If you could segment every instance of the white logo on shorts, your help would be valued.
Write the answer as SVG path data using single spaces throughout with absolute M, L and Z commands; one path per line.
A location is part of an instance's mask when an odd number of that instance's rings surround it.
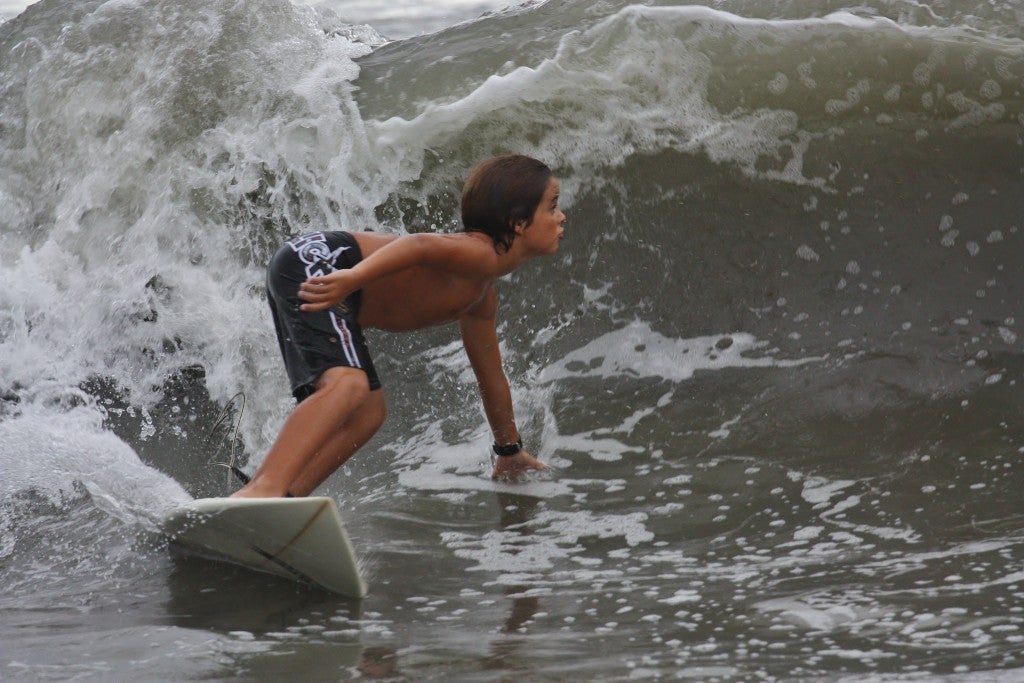
M 287 243 L 299 257 L 305 267 L 306 277 L 317 277 L 336 271 L 334 264 L 341 253 L 352 247 L 343 246 L 331 251 L 328 246 L 325 234 L 317 232 L 291 240 Z

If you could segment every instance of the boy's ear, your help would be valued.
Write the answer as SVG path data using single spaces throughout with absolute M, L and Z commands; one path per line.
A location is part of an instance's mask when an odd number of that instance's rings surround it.
M 527 226 L 527 221 L 521 220 L 516 222 L 513 226 L 514 230 L 517 235 L 522 235 Z

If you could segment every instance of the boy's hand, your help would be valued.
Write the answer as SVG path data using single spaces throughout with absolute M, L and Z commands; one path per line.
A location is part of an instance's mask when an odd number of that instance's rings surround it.
M 323 311 L 341 302 L 349 295 L 358 288 L 352 281 L 351 271 L 347 270 L 340 270 L 323 276 L 311 277 L 300 285 L 298 295 L 305 303 L 299 307 L 304 311 Z
M 530 470 L 541 470 L 546 469 L 546 465 L 532 456 L 524 450 L 520 450 L 515 456 L 497 456 L 495 466 L 492 475 L 492 479 L 497 480 L 513 480 L 518 478 Z

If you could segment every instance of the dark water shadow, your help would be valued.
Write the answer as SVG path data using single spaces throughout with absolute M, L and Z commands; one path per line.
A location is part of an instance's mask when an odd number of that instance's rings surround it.
M 172 552 L 167 582 L 168 597 L 164 605 L 166 623 L 177 627 L 231 636 L 247 647 L 223 654 L 224 675 L 261 680 L 281 680 L 290 678 L 299 670 L 308 680 L 338 680 L 356 668 L 379 671 L 387 657 L 375 649 L 366 650 L 361 642 L 361 600 L 351 599 L 271 575 L 253 571 L 227 563 Z

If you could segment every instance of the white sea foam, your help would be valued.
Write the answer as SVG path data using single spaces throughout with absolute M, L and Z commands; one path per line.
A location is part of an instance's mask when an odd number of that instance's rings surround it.
M 627 6 L 587 30 L 565 34 L 555 55 L 534 66 L 520 66 L 509 73 L 490 77 L 470 94 L 453 102 L 431 102 L 413 119 L 394 118 L 367 124 L 371 140 L 384 156 L 400 150 L 447 145 L 477 120 L 499 120 L 514 125 L 517 120 L 533 119 L 533 127 L 553 133 L 523 151 L 578 170 L 620 165 L 628 156 L 671 148 L 690 153 L 702 152 L 717 163 L 735 164 L 750 175 L 800 184 L 824 185 L 822 178 L 806 178 L 802 172 L 803 155 L 812 137 L 797 129 L 797 119 L 793 111 L 765 109 L 720 113 L 708 100 L 709 61 L 701 48 L 703 42 L 737 30 L 757 35 L 761 31 L 798 30 L 824 24 L 820 21 L 782 22 L 752 20 L 702 7 L 645 7 Z M 784 149 L 791 158 L 782 170 L 766 171 L 755 168 L 758 157 Z M 839 14 L 830 16 L 826 22 L 864 30 L 884 23 Z M 559 111 L 567 107 L 574 111 L 575 127 L 563 126 Z M 563 193 L 572 196 L 575 178 L 563 184 Z M 559 118 L 547 120 L 544 104 Z
M 103 429 L 102 418 L 97 411 L 84 407 L 58 412 L 37 407 L 29 407 L 20 414 L 0 422 L 0 470 L 5 474 L 0 479 L 0 499 L 11 500 L 17 494 L 32 492 L 55 504 L 61 504 L 70 497 L 79 496 L 78 484 L 86 489 L 99 507 L 125 521 L 145 524 L 149 520 L 159 519 L 163 511 L 191 498 L 173 479 L 143 464 L 132 449 L 112 433 Z
M 806 477 L 796 472 L 790 472 L 789 477 L 796 481 L 802 481 L 801 497 L 817 510 L 821 519 L 834 527 L 845 530 L 837 533 L 846 534 L 858 541 L 864 534 L 890 540 L 898 540 L 908 543 L 916 543 L 920 541 L 920 535 L 910 527 L 893 527 L 876 524 L 865 524 L 846 521 L 843 512 L 862 505 L 862 496 L 857 493 L 846 493 L 848 489 L 855 488 L 860 482 L 853 480 L 831 480 L 817 476 Z M 842 540 L 843 536 L 832 533 L 834 539 Z
M 651 541 L 654 535 L 644 527 L 647 516 L 643 513 L 610 514 L 602 515 L 587 511 L 564 511 L 544 510 L 526 523 L 512 526 L 506 529 L 491 531 L 482 536 L 460 532 L 442 532 L 441 539 L 458 556 L 475 562 L 472 570 L 517 574 L 550 570 L 564 560 L 582 560 L 584 564 L 602 564 L 602 559 L 584 556 L 580 540 L 584 538 L 621 539 L 630 547 Z
M 699 591 L 691 589 L 678 589 L 672 596 L 660 600 L 662 603 L 673 606 L 688 603 L 693 603 L 700 602 L 701 598 Z
M 843 604 L 823 605 L 813 605 L 799 599 L 783 598 L 763 601 L 754 605 L 758 610 L 768 613 L 776 613 L 785 620 L 810 630 L 819 631 L 830 631 L 840 626 L 845 625 L 871 614 L 870 610 L 858 609 L 852 606 Z
M 855 482 L 851 480 L 845 480 L 831 481 L 818 477 L 812 477 L 804 480 L 803 484 L 802 497 L 808 502 L 816 506 L 823 507 L 834 497 L 843 490 L 852 486 Z
M 575 377 L 595 377 L 608 378 L 622 376 L 640 378 L 656 377 L 677 383 L 692 378 L 695 372 L 737 368 L 792 367 L 819 359 L 781 360 L 765 355 L 751 357 L 752 353 L 763 350 L 767 345 L 746 332 L 682 339 L 671 338 L 654 331 L 647 322 L 637 320 L 601 336 L 546 367 L 539 373 L 539 381 L 546 382 Z
M 793 367 L 820 359 L 779 360 L 767 355 L 752 355 L 768 346 L 751 335 L 742 333 L 675 340 L 655 332 L 647 322 L 635 321 L 622 328 L 609 332 L 540 369 L 536 376 L 536 383 L 542 385 L 568 378 L 655 377 L 677 383 L 690 379 L 697 371 L 716 371 L 733 368 Z M 464 490 L 480 488 L 486 484 L 480 474 L 489 445 L 486 427 L 481 425 L 480 437 L 459 445 L 447 445 L 442 437 L 439 424 L 432 423 L 419 430 L 407 447 L 397 443 L 393 447 L 401 453 L 432 452 L 432 457 L 414 470 L 400 473 L 400 482 L 415 488 Z M 545 429 L 536 448 L 547 452 L 577 452 L 599 461 L 618 461 L 630 456 L 647 456 L 644 448 L 627 443 L 623 438 L 632 432 L 638 423 L 672 402 L 671 390 L 650 406 L 641 406 L 618 424 L 583 432 L 562 433 L 545 399 L 539 409 L 545 413 Z M 452 342 L 421 353 L 421 360 L 441 371 L 455 374 L 459 382 L 469 387 L 476 381 L 465 361 L 460 342 Z M 553 482 L 530 482 L 538 495 L 555 495 L 569 493 L 567 489 Z M 729 428 L 740 422 L 738 417 L 727 421 L 713 436 L 725 439 Z M 523 392 L 527 398 L 538 394 L 546 396 L 545 390 L 534 387 Z
M 275 3 L 245 7 L 205 3 L 193 13 L 177 3 L 105 3 L 80 23 L 66 26 L 59 39 L 5 63 L 10 106 L 24 106 L 17 114 L 31 140 L 27 146 L 0 145 L 0 197 L 6 197 L 0 262 L 0 379 L 26 403 L 43 404 L 93 377 L 111 378 L 136 406 L 154 403 L 165 380 L 183 367 L 203 366 L 210 395 L 221 402 L 243 389 L 255 419 L 241 426 L 250 445 L 267 439 L 282 406 L 283 378 L 266 309 L 258 296 L 264 276 L 263 254 L 250 264 L 254 246 L 249 225 L 223 226 L 225 212 L 262 186 L 267 195 L 267 216 L 290 217 L 284 184 L 300 184 L 325 210 L 332 199 L 359 214 L 368 192 L 355 189 L 343 160 L 359 154 L 361 136 L 348 85 L 358 72 L 352 59 L 370 49 L 341 38 L 325 38 L 309 10 Z M 243 51 L 221 40 L 242 25 L 252 32 Z M 191 106 L 189 98 L 207 97 L 218 106 Z M 107 35 L 122 36 L 108 45 Z

